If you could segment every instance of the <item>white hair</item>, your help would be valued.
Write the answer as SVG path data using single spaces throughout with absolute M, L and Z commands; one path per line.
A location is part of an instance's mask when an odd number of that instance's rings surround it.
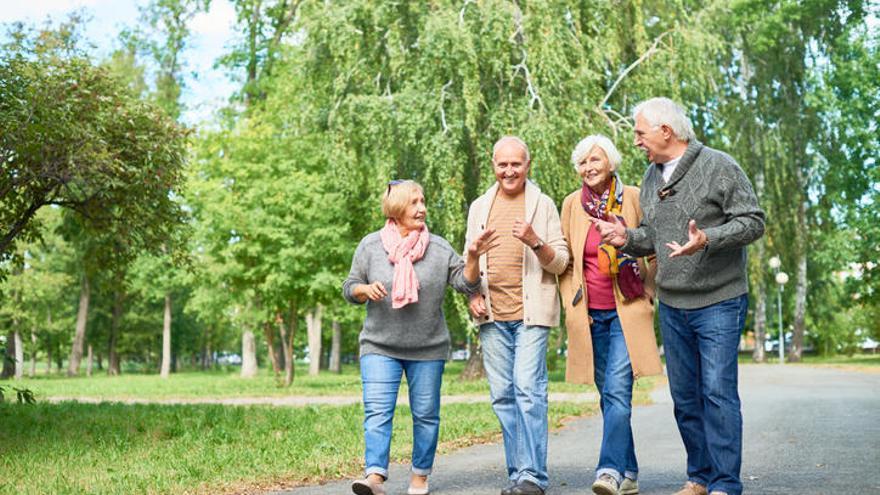
M 633 109 L 632 115 L 634 119 L 641 114 L 652 127 L 657 127 L 663 125 L 667 125 L 678 139 L 686 141 L 691 141 L 696 139 L 692 125 L 683 108 L 673 100 L 663 97 L 655 97 L 640 103 Z
M 493 152 L 492 156 L 493 162 L 498 149 L 505 143 L 510 141 L 517 144 L 524 150 L 526 162 L 530 162 L 530 154 L 529 149 L 526 143 L 520 138 L 516 136 L 510 135 L 506 135 L 497 140 L 493 146 Z
M 597 146 L 602 149 L 607 157 L 612 172 L 615 172 L 622 162 L 622 158 L 618 150 L 611 140 L 603 135 L 591 135 L 582 139 L 576 146 L 571 156 L 572 163 L 577 172 L 580 161 L 585 157 Z

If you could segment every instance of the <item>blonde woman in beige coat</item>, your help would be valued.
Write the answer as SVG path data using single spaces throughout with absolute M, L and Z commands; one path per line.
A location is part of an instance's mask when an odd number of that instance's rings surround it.
M 627 256 L 605 242 L 594 223 L 596 219 L 608 221 L 613 214 L 630 226 L 638 225 L 641 218 L 638 188 L 623 185 L 616 171 L 621 161 L 620 153 L 607 137 L 595 135 L 582 139 L 572 154 L 572 162 L 582 181 L 583 186 L 564 199 L 561 215 L 562 229 L 571 253 L 571 263 L 560 279 L 560 290 L 565 311 L 568 337 L 567 382 L 597 384 L 603 416 L 603 434 L 593 493 L 599 495 L 632 495 L 638 493 L 638 467 L 630 424 L 633 379 L 662 373 L 653 326 L 653 263 Z

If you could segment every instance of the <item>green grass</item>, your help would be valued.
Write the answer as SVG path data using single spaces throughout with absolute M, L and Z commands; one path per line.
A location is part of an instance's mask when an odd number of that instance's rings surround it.
M 207 398 L 308 396 L 349 395 L 360 395 L 361 389 L 359 371 L 356 365 L 346 365 L 340 375 L 323 371 L 316 377 L 308 376 L 305 367 L 297 368 L 294 383 L 290 388 L 281 386 L 272 373 L 261 369 L 259 376 L 251 379 L 240 379 L 237 370 L 174 373 L 167 379 L 162 379 L 156 374 L 125 374 L 111 378 L 104 373 L 96 373 L 91 377 L 68 378 L 60 375 L 42 375 L 22 381 L 21 385 L 34 391 L 38 400 L 47 397 L 88 397 L 106 399 L 188 399 Z M 488 394 L 488 386 L 485 379 L 467 382 L 461 381 L 458 377 L 465 363 L 461 362 L 450 362 L 444 375 L 443 394 Z M 564 383 L 564 369 L 550 372 L 550 392 L 580 392 L 594 389 Z
M 294 408 L 276 408 L 264 406 L 238 407 L 207 405 L 40 404 L 29 406 L 0 403 L 0 465 L 2 494 L 145 493 L 233 493 L 252 492 L 335 478 L 355 476 L 362 468 L 362 410 L 360 406 L 325 406 Z M 440 452 L 497 437 L 499 427 L 488 403 L 444 405 L 442 411 Z M 399 407 L 394 427 L 392 456 L 395 461 L 407 461 L 411 447 L 411 421 L 408 407 Z M 550 425 L 559 426 L 564 418 L 596 412 L 596 403 L 554 403 L 550 409 Z
M 880 372 L 880 354 L 856 354 L 852 356 L 839 355 L 835 356 L 805 356 L 803 363 L 810 365 L 826 365 L 836 367 L 857 368 L 866 369 L 876 368 Z
M 841 355 L 824 356 L 820 355 L 804 355 L 801 363 L 795 364 L 806 365 L 825 366 L 867 371 L 875 370 L 880 372 L 880 354 L 856 354 L 851 356 Z M 766 353 L 767 364 L 778 364 L 778 354 L 774 353 Z M 753 361 L 750 354 L 739 354 L 739 362 L 742 364 L 751 364 Z M 791 364 L 787 360 L 786 364 Z

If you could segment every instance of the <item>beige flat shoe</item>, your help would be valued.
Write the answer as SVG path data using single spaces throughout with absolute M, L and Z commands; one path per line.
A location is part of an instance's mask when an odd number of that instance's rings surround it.
M 366 479 L 361 479 L 353 482 L 351 486 L 353 493 L 357 495 L 387 495 L 383 483 L 373 483 Z

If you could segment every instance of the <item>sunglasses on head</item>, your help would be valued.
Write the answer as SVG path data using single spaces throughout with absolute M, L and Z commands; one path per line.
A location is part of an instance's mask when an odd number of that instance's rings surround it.
M 387 188 L 386 195 L 390 194 L 391 188 L 391 187 L 399 184 L 405 181 L 401 179 L 395 179 L 390 181 L 387 184 Z

